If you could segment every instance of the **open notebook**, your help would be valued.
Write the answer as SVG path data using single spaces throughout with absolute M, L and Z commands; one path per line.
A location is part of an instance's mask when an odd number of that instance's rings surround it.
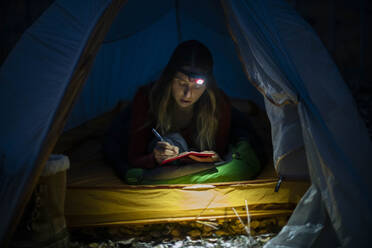
M 172 157 L 163 161 L 162 161 L 161 165 L 167 164 L 175 161 L 179 161 L 182 163 L 211 163 L 215 162 L 220 161 L 220 159 L 214 152 L 210 152 L 206 151 L 200 152 L 191 151 L 189 152 L 185 152 L 181 153 L 174 157 Z

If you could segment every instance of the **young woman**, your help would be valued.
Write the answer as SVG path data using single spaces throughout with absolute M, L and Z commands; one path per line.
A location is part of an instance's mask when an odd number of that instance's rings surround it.
M 252 128 L 249 127 L 249 120 L 232 107 L 228 97 L 217 86 L 213 73 L 213 58 L 208 48 L 198 41 L 192 40 L 182 43 L 176 48 L 162 74 L 156 82 L 143 86 L 138 90 L 131 104 L 113 123 L 105 138 L 104 150 L 106 157 L 113 166 L 119 176 L 128 182 L 127 173 L 128 169 L 140 168 L 145 169 L 158 167 L 163 160 L 170 158 L 185 150 L 198 151 L 213 151 L 217 156 L 223 158 L 229 149 L 237 156 L 218 168 L 218 172 L 207 178 L 180 179 L 182 183 L 190 183 L 241 180 L 252 178 L 259 172 L 260 166 L 255 154 L 250 144 L 260 148 L 259 141 Z M 157 130 L 161 136 L 165 137 L 165 141 L 158 141 L 152 131 L 153 129 Z M 139 180 L 135 183 L 147 183 Z
M 186 142 L 188 147 L 196 151 L 214 151 L 217 156 L 223 156 L 227 149 L 229 138 L 231 108 L 229 100 L 225 94 L 217 87 L 213 74 L 213 58 L 208 48 L 198 41 L 192 40 L 181 43 L 174 51 L 159 80 L 154 83 L 140 88 L 136 94 L 133 101 L 131 118 L 129 151 L 128 156 L 130 166 L 140 168 L 154 168 L 165 159 L 175 156 L 180 152 L 180 148 L 167 142 L 158 142 L 153 148 L 149 148 L 154 136 L 152 128 L 156 129 L 161 135 L 166 136 L 173 133 L 179 133 Z

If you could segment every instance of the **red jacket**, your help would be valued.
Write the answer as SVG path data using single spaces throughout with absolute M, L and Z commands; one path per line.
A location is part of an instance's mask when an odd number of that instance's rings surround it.
M 149 153 L 147 150 L 149 144 L 154 138 L 151 128 L 155 127 L 155 123 L 144 126 L 150 118 L 148 113 L 149 109 L 149 102 L 148 95 L 150 86 L 148 85 L 141 87 L 137 92 L 132 103 L 132 112 L 130 130 L 130 140 L 128 152 L 129 163 L 131 167 L 144 168 L 152 168 L 157 166 L 153 153 Z M 215 141 L 216 147 L 215 151 L 221 156 L 226 153 L 228 146 L 230 130 L 231 108 L 231 104 L 226 94 L 221 91 L 222 99 L 217 99 L 217 105 L 218 103 L 221 111 L 218 124 Z M 193 137 L 192 132 L 193 132 L 192 125 L 190 125 L 180 132 L 188 144 L 193 144 L 189 137 Z

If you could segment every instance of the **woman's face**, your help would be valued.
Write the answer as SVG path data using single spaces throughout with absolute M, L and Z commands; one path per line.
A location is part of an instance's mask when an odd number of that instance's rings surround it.
M 180 108 L 184 108 L 186 109 L 192 107 L 194 103 L 196 103 L 206 89 L 206 85 L 199 85 L 194 82 L 190 81 L 189 80 L 188 76 L 181 72 L 176 72 L 174 79 L 173 77 L 172 86 L 172 95 L 177 104 Z

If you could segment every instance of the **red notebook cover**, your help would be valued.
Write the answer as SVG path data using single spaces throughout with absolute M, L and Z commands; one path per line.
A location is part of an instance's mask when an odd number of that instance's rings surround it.
M 176 156 L 162 161 L 163 162 L 159 165 L 163 165 L 180 159 L 191 162 L 214 162 L 219 161 L 218 156 L 214 156 L 217 155 L 213 152 L 199 152 L 192 151 L 188 152 L 183 152 Z

